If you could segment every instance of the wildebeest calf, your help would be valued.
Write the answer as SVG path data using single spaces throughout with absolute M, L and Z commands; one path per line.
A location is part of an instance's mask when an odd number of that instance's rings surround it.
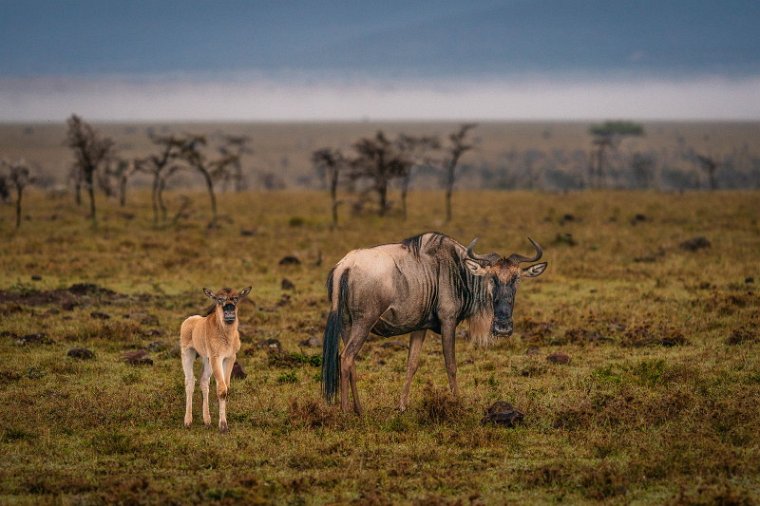
M 204 364 L 200 382 L 203 400 L 203 419 L 206 426 L 211 424 L 208 399 L 210 378 L 213 371 L 219 403 L 219 431 L 227 432 L 226 401 L 230 383 L 232 369 L 241 345 L 238 329 L 238 303 L 249 294 L 251 286 L 238 292 L 226 287 L 215 294 L 204 287 L 203 292 L 215 302 L 205 316 L 196 315 L 188 318 L 181 324 L 180 337 L 181 356 L 185 379 L 186 401 L 185 426 L 189 427 L 192 422 L 192 400 L 195 382 L 193 371 L 193 364 L 196 356 L 201 355 Z

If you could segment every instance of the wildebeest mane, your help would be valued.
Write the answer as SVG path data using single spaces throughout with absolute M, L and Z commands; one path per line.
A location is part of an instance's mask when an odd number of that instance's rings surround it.
M 407 238 L 401 241 L 401 245 L 410 251 L 415 258 L 419 258 L 423 243 L 423 238 L 425 235 L 429 235 L 428 246 L 434 248 L 438 248 L 444 240 L 449 238 L 446 235 L 438 232 L 430 232 Z

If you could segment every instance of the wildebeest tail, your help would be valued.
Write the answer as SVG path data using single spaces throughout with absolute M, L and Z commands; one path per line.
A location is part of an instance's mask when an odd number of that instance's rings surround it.
M 339 389 L 340 371 L 340 362 L 339 351 L 340 341 L 343 330 L 344 315 L 346 311 L 348 295 L 348 268 L 341 273 L 337 304 L 329 314 L 323 338 L 322 373 L 322 390 L 324 398 L 329 402 L 333 402 Z M 332 282 L 327 284 L 332 288 Z

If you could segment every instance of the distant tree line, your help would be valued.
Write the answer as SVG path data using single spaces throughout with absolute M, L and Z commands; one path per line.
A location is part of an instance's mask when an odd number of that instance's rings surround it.
M 646 135 L 641 124 L 627 121 L 609 121 L 589 127 L 590 144 L 588 148 L 540 150 L 534 149 L 504 151 L 495 163 L 472 163 L 466 156 L 478 143 L 470 138 L 476 124 L 463 124 L 442 139 L 435 135 L 409 135 L 402 132 L 392 137 L 380 130 L 373 135 L 357 139 L 346 149 L 323 147 L 311 153 L 312 174 L 330 191 L 332 226 L 338 223 L 340 206 L 347 202 L 355 214 L 371 209 L 382 217 L 394 212 L 405 218 L 410 188 L 435 185 L 442 188 L 446 222 L 452 219 L 452 199 L 456 187 L 561 191 L 592 189 L 653 189 L 669 191 L 760 188 L 760 157 L 745 144 L 729 152 L 716 153 L 707 146 L 697 151 L 680 138 L 672 149 L 639 150 L 628 140 Z M 129 182 L 139 173 L 150 180 L 153 223 L 158 226 L 170 223 L 164 192 L 178 173 L 195 173 L 203 181 L 209 201 L 209 227 L 218 226 L 217 195 L 218 190 L 242 191 L 250 187 L 241 160 L 252 153 L 248 136 L 215 135 L 214 147 L 206 135 L 146 132 L 155 150 L 150 154 L 130 159 L 120 156 L 113 139 L 103 135 L 77 115 L 68 118 L 65 142 L 74 155 L 69 177 L 76 205 L 82 206 L 86 194 L 89 220 L 97 227 L 97 192 L 126 206 Z M 47 187 L 52 181 L 26 160 L 1 160 L 0 165 L 0 201 L 15 203 L 15 227 L 21 227 L 24 191 L 31 186 Z M 265 190 L 275 190 L 287 187 L 281 170 L 259 170 L 259 186 Z M 313 186 L 313 179 L 305 175 L 299 180 L 302 186 Z M 177 220 L 189 204 L 187 198 L 173 220 Z M 281 169 L 288 169 L 289 161 L 283 156 Z

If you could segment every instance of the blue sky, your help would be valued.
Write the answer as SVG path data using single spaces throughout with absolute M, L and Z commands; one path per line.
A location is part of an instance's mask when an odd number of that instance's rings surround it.
M 74 110 L 99 119 L 407 119 L 581 119 L 620 116 L 660 119 L 760 119 L 760 2 L 752 0 L 700 1 L 507 0 L 503 1 L 228 1 L 0 0 L 0 120 L 56 119 Z

